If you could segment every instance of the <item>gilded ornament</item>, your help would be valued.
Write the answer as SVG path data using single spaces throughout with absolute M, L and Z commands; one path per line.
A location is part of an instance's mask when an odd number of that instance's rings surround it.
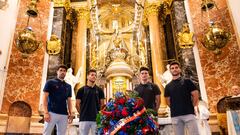
M 214 6 L 215 8 L 215 2 L 212 0 L 202 0 L 201 7 L 202 10 L 205 11 L 212 9 Z
M 91 48 L 91 63 L 90 64 L 91 68 L 96 69 L 97 67 L 97 59 L 96 48 L 96 44 L 94 44 Z
M 73 9 L 71 7 L 70 2 L 71 4 L 70 0 L 66 0 L 64 5 L 66 12 L 66 19 L 70 21 L 72 24 L 73 22 L 72 17 L 72 13 Z
M 16 46 L 19 51 L 23 53 L 23 55 L 31 54 L 37 50 L 40 46 L 40 42 L 37 41 L 35 33 L 33 32 L 31 27 L 28 27 L 24 29 L 25 30 L 20 31 L 18 35 L 17 40 Z
M 160 5 L 158 4 L 145 4 L 147 5 L 145 10 L 144 11 L 146 15 L 147 16 L 151 15 L 155 15 L 158 16 Z
M 222 131 L 223 129 L 224 133 L 227 131 L 227 117 L 226 113 L 217 113 L 217 116 L 218 124 Z
M 149 25 L 148 22 L 148 20 L 146 14 L 144 14 L 142 21 L 142 23 L 145 27 Z
M 117 92 L 121 92 L 126 93 L 127 86 L 127 82 L 128 78 L 123 76 L 116 76 L 118 77 L 113 77 L 112 82 L 112 90 L 114 94 Z
M 54 4 L 54 7 L 64 7 L 65 3 L 65 0 L 53 0 Z
M 79 8 L 75 11 L 77 11 L 77 16 L 78 20 L 86 19 L 88 22 L 90 18 L 90 13 L 89 9 L 85 8 Z
M 37 5 L 38 0 L 31 0 L 30 4 L 28 6 L 27 14 L 32 17 L 37 17 L 38 14 Z
M 181 32 L 178 33 L 178 39 L 179 47 L 184 49 L 185 48 L 192 48 L 194 44 L 193 37 L 194 33 L 193 35 L 193 32 L 190 32 L 189 26 L 186 22 L 185 24 L 183 24 Z
M 203 38 L 203 46 L 209 50 L 213 51 L 216 54 L 221 54 L 221 50 L 220 49 L 224 47 L 230 39 L 231 35 L 230 33 L 226 32 L 213 23 L 211 23 L 211 25 L 206 33 Z
M 146 50 L 142 42 L 139 42 L 139 54 L 141 66 L 147 66 L 146 59 Z
M 47 41 L 47 53 L 50 55 L 55 55 L 60 53 L 61 49 L 61 40 L 55 35 L 51 35 L 50 40 Z
M 110 44 L 110 48 L 109 46 L 108 52 L 110 55 L 111 60 L 116 61 L 125 61 L 128 54 L 128 50 L 125 43 L 123 39 L 119 33 L 117 29 L 115 32 L 115 33 L 112 38 Z
M 165 16 L 171 14 L 171 9 L 173 0 L 164 0 L 161 5 L 162 5 L 164 13 L 163 11 L 163 13 Z

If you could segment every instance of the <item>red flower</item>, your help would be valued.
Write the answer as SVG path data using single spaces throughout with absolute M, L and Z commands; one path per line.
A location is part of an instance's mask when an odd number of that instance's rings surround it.
M 128 116 L 128 112 L 126 107 L 125 106 L 122 110 L 122 113 L 121 113 L 123 117 L 127 117 Z
M 136 109 L 144 105 L 144 102 L 142 98 L 138 98 L 136 101 L 134 108 L 135 109 Z
M 149 126 L 146 126 L 142 128 L 142 133 L 145 135 L 150 131 L 150 130 Z
M 126 132 L 126 128 L 127 130 L 126 126 L 124 126 L 120 129 L 125 132 Z
M 117 104 L 124 104 L 126 102 L 126 98 L 122 97 L 122 98 L 117 99 Z
M 104 115 L 108 116 L 108 117 L 112 115 L 112 112 L 105 111 L 101 110 L 101 113 Z

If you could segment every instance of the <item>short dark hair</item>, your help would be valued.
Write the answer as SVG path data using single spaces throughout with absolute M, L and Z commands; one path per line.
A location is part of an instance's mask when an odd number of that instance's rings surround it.
M 87 75 L 88 75 L 92 72 L 96 73 L 98 72 L 94 69 L 90 69 L 89 71 L 88 69 Z
M 58 66 L 57 70 L 60 70 L 58 69 L 63 68 L 67 70 L 69 68 L 65 65 L 61 65 L 59 66 Z
M 148 71 L 149 73 L 149 69 L 146 67 L 140 67 L 140 72 L 144 71 Z
M 171 67 L 173 65 L 178 65 L 180 67 L 181 66 L 179 62 L 177 61 L 173 61 L 171 62 L 169 67 Z

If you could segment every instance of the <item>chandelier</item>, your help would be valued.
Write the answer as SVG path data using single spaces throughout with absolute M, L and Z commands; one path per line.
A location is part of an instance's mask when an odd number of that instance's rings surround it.
M 38 13 L 38 11 L 36 7 L 37 1 L 38 0 L 31 0 L 30 5 L 29 3 L 28 10 L 27 9 L 26 13 L 28 16 L 27 26 L 22 30 L 19 33 L 18 31 L 18 36 L 16 41 L 16 45 L 17 49 L 21 52 L 24 58 L 25 58 L 30 54 L 34 53 L 40 46 L 40 42 L 38 41 L 35 33 L 29 25 L 30 18 L 33 17 L 37 17 Z
M 207 49 L 211 51 L 213 51 L 213 53 L 218 55 L 222 53 L 221 48 L 222 48 L 227 45 L 227 44 L 230 39 L 231 35 L 230 33 L 226 31 L 222 28 L 220 26 L 222 23 L 222 21 L 219 25 L 214 22 L 216 21 L 211 20 L 210 15 L 210 11 L 211 9 L 212 11 L 215 6 L 217 10 L 220 14 L 222 12 L 220 11 L 219 11 L 214 1 L 212 0 L 202 0 L 201 8 L 203 12 L 205 12 L 207 15 L 208 23 L 208 27 L 207 27 L 202 39 L 203 46 Z

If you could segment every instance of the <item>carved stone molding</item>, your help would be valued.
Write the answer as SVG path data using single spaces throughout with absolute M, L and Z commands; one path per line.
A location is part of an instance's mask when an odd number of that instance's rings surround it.
M 89 20 L 90 18 L 90 13 L 89 9 L 84 7 L 81 7 L 76 9 L 77 15 L 77 19 L 80 20 L 85 20 L 83 19 Z

